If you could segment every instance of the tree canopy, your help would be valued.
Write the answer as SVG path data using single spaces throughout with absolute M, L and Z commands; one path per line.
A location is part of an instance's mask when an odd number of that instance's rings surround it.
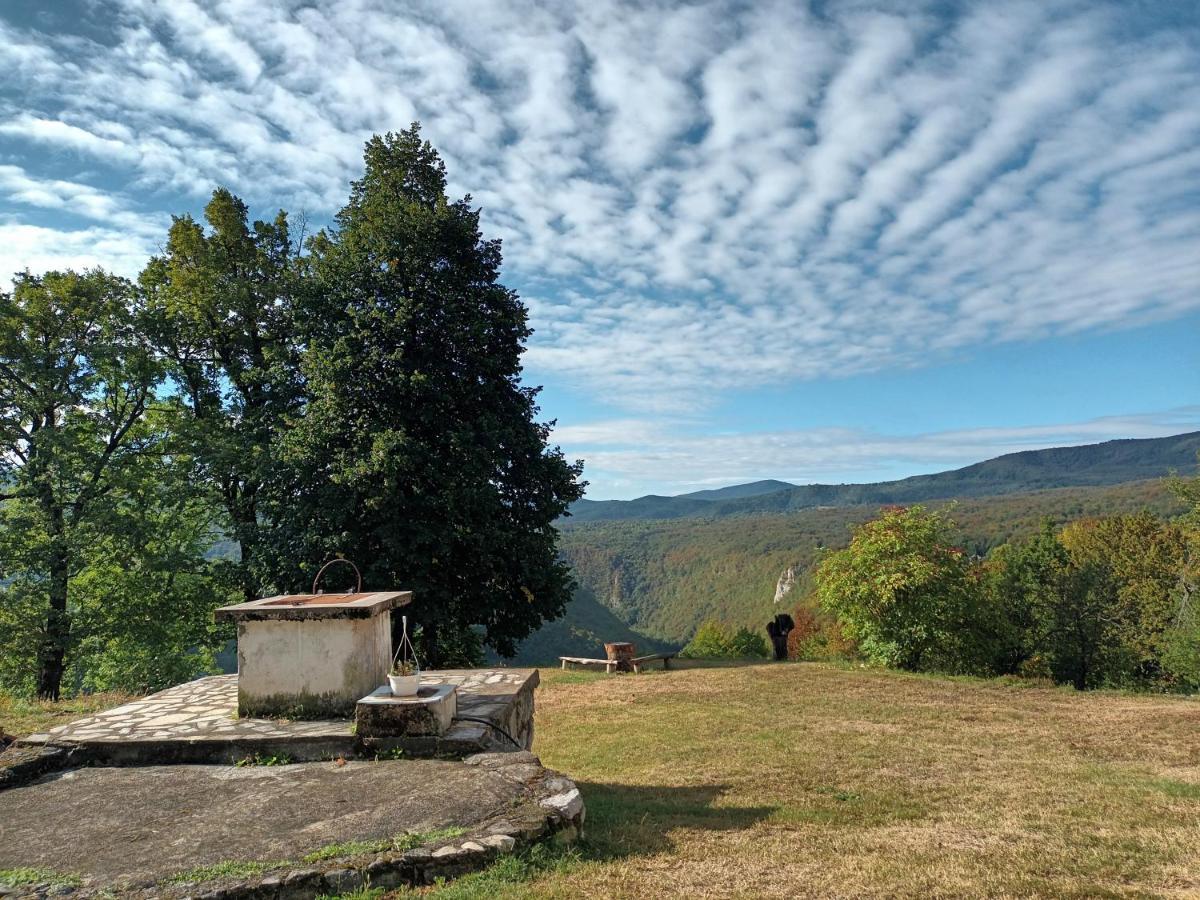
M 582 493 L 581 468 L 547 445 L 551 423 L 537 421 L 536 389 L 521 385 L 521 355 L 530 332 L 524 304 L 499 282 L 500 242 L 483 238 L 469 196 L 452 202 L 447 196 L 443 163 L 415 126 L 408 131 L 373 138 L 367 143 L 364 176 L 355 183 L 334 229 L 317 234 L 311 242 L 312 281 L 300 329 L 305 349 L 300 363 L 309 394 L 304 414 L 282 444 L 294 481 L 285 495 L 290 515 L 280 515 L 274 533 L 283 572 L 294 562 L 293 584 L 326 555 L 340 551 L 361 562 L 371 584 L 402 585 L 415 591 L 414 617 L 422 627 L 424 653 L 431 662 L 477 657 L 471 626 L 481 626 L 483 643 L 506 655 L 545 619 L 561 616 L 572 587 L 568 570 L 557 558 L 554 522 Z
M 187 215 L 174 218 L 161 254 L 149 260 L 136 284 L 100 271 L 17 275 L 14 290 L 0 299 L 0 687 L 55 698 L 65 689 L 112 687 L 145 690 L 207 670 L 226 635 L 212 624 L 211 611 L 236 591 L 246 598 L 307 589 L 317 568 L 333 554 L 358 561 L 370 588 L 412 588 L 426 665 L 478 662 L 485 645 L 505 654 L 544 621 L 561 615 L 574 583 L 558 555 L 555 522 L 582 493 L 581 468 L 548 444 L 552 423 L 540 421 L 536 388 L 522 384 L 521 356 L 531 331 L 521 299 L 500 282 L 501 243 L 484 237 L 471 198 L 449 199 L 443 162 L 416 127 L 372 138 L 365 147 L 365 170 L 333 225 L 300 245 L 283 213 L 252 223 L 246 205 L 226 189 L 215 190 L 200 223 Z

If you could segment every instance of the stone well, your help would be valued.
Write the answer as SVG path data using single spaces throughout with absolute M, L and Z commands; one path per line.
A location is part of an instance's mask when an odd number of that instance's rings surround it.
M 283 595 L 217 609 L 216 619 L 236 621 L 238 630 L 238 714 L 243 717 L 342 718 L 353 716 L 357 702 L 384 684 L 391 659 L 391 610 L 411 602 L 412 592 L 393 591 L 364 593 Z

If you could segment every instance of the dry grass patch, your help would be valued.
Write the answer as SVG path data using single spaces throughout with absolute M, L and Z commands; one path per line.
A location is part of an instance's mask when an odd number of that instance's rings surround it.
M 21 737 L 73 721 L 79 718 L 119 706 L 134 699 L 133 695 L 116 692 L 83 695 L 55 702 L 16 698 L 0 693 L 0 730 L 11 736 Z
M 539 696 L 535 752 L 579 781 L 588 804 L 588 837 L 578 857 L 530 868 L 516 881 L 483 877 L 431 892 L 446 897 L 731 897 L 1196 896 L 1200 891 L 1200 702 L 1191 699 L 1093 693 L 965 679 L 947 679 L 809 664 L 777 664 L 684 670 L 620 677 L 546 670 Z

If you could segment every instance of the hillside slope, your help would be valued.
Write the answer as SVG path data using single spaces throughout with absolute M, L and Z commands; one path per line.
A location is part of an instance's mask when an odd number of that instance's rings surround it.
M 784 482 L 763 482 L 673 497 L 649 496 L 629 501 L 577 501 L 566 524 L 591 521 L 696 517 L 718 517 L 763 513 L 779 513 L 821 506 L 844 507 L 867 504 L 904 504 L 941 499 L 994 496 L 1064 487 L 1111 485 L 1161 477 L 1173 470 L 1193 471 L 1200 451 L 1200 431 L 1163 438 L 1115 440 L 1097 444 L 1026 451 L 1005 455 L 956 470 L 873 484 L 807 485 L 760 492 L 756 487 Z
M 565 618 L 549 624 L 527 640 L 513 661 L 524 664 L 553 662 L 558 655 L 575 655 L 590 642 L 586 655 L 597 653 L 603 640 L 632 640 L 645 647 L 658 640 L 678 646 L 687 641 L 699 623 L 710 617 L 759 629 L 774 613 L 774 597 L 781 574 L 790 569 L 795 581 L 784 604 L 789 609 L 808 587 L 808 570 L 824 548 L 845 546 L 852 526 L 877 515 L 878 506 L 866 505 L 725 518 L 598 522 L 573 525 L 563 530 L 560 547 L 580 586 Z M 1133 512 L 1146 507 L 1165 516 L 1181 511 L 1160 479 L 1109 487 L 1070 488 L 960 501 L 951 514 L 960 524 L 965 548 L 979 554 L 1013 537 L 1032 534 L 1046 516 L 1059 523 L 1086 516 Z M 602 619 L 597 607 L 609 615 Z

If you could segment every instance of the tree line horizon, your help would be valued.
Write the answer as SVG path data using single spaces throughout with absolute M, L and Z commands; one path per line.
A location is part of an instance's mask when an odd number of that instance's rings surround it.
M 215 189 L 199 223 L 189 215 L 174 217 L 164 247 L 133 281 L 100 270 L 16 274 L 12 291 L 0 294 L 0 690 L 51 699 L 80 690 L 151 691 L 210 669 L 229 635 L 210 615 L 222 603 L 307 590 L 319 565 L 338 554 L 357 562 L 369 589 L 411 588 L 422 656 L 430 666 L 479 663 L 485 646 L 505 655 L 545 620 L 561 616 L 574 584 L 558 555 L 554 521 L 583 495 L 582 466 L 548 443 L 553 422 L 539 422 L 538 389 L 521 384 L 521 355 L 531 331 L 523 301 L 500 283 L 501 242 L 483 237 L 470 196 L 450 200 L 443 161 L 414 125 L 366 141 L 363 171 L 331 226 L 299 242 L 282 210 L 270 221 L 251 221 L 246 204 L 224 187 Z M 223 539 L 237 544 L 235 559 L 214 556 L 212 546 Z

